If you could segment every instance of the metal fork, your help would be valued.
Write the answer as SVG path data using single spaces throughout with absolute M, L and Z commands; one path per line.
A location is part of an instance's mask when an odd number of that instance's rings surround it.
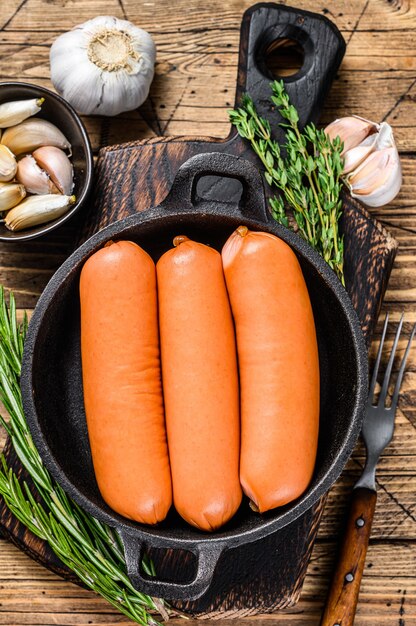
M 375 474 L 377 464 L 381 454 L 392 438 L 394 430 L 394 420 L 402 381 L 410 348 L 416 329 L 416 324 L 412 329 L 400 367 L 390 406 L 385 405 L 396 351 L 403 324 L 403 313 L 400 320 L 387 366 L 377 404 L 375 404 L 375 390 L 389 319 L 388 313 L 384 323 L 381 340 L 374 367 L 369 393 L 367 407 L 362 429 L 362 435 L 367 451 L 366 463 L 362 475 L 354 486 L 345 534 L 342 540 L 339 556 L 321 621 L 321 626 L 353 626 L 355 614 L 377 497 Z

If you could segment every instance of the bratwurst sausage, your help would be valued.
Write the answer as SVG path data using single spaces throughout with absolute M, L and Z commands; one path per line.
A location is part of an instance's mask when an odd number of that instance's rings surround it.
M 240 378 L 241 422 L 240 478 L 243 489 L 260 513 L 285 504 L 299 497 L 307 487 L 312 477 L 316 457 L 319 421 L 319 365 L 317 343 L 313 314 L 306 285 L 296 256 L 287 244 L 273 235 L 262 232 L 251 232 L 242 225 L 228 239 L 222 251 L 223 265 L 236 331 Z
M 181 236 L 174 239 L 175 247 L 164 254 L 157 263 L 161 356 L 167 432 L 172 474 L 174 505 L 181 516 L 191 524 L 201 529 L 211 531 L 218 528 L 231 518 L 240 505 L 242 495 L 239 480 L 239 402 L 235 339 L 232 318 L 223 273 L 220 254 L 214 249 Z
M 111 242 L 90 257 L 83 267 L 80 280 L 82 369 L 85 411 L 95 473 L 100 492 L 109 506 L 123 516 L 142 523 L 155 524 L 165 518 L 172 502 L 172 489 L 166 436 L 161 379 L 157 313 L 157 296 L 155 264 L 149 255 L 133 242 L 121 241 L 116 243 Z

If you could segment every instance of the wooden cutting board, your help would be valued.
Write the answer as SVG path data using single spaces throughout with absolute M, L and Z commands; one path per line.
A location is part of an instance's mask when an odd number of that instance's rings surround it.
M 324 17 L 276 4 L 258 4 L 247 11 L 242 20 L 236 99 L 237 105 L 245 90 L 252 96 L 260 113 L 272 123 L 274 137 L 283 142 L 282 130 L 276 125 L 280 120 L 269 101 L 271 75 L 267 67 L 268 51 L 293 39 L 304 49 L 303 67 L 296 75 L 286 80 L 286 88 L 300 115 L 301 124 L 317 120 L 323 101 L 343 57 L 345 45 L 336 27 Z M 271 611 L 292 605 L 298 600 L 325 502 L 325 497 L 315 507 L 289 526 L 266 540 L 227 552 L 208 592 L 197 601 L 178 604 L 180 608 L 202 617 L 233 617 Z M 200 152 L 221 151 L 242 156 L 256 162 L 253 153 L 232 129 L 226 140 L 189 137 L 158 138 L 105 148 L 100 152 L 96 169 L 95 193 L 86 214 L 79 242 L 116 220 L 158 204 L 166 195 L 179 166 L 190 157 Z M 366 339 L 370 341 L 387 284 L 397 247 L 395 240 L 353 200 L 345 195 L 342 227 L 345 240 L 345 259 L 347 288 L 362 324 Z M 23 550 L 50 569 L 77 583 L 75 576 L 61 564 L 45 543 L 37 539 L 18 522 L 0 501 L 0 528 Z M 205 176 L 198 184 L 196 197 L 226 199 L 231 203 L 236 202 L 240 192 L 239 183 L 229 178 Z M 176 580 L 193 567 L 185 553 L 168 552 L 164 554 L 153 554 L 159 575 Z M 27 477 L 8 442 L 5 451 L 7 461 L 23 478 Z

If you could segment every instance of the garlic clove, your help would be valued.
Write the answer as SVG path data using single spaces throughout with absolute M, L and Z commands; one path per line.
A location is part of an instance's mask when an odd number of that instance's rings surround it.
M 41 146 L 55 146 L 64 149 L 70 149 L 70 143 L 59 129 L 49 121 L 38 118 L 30 118 L 15 126 L 9 128 L 2 134 L 1 143 L 7 146 L 16 156 L 26 152 L 31 152 Z
M 391 147 L 375 151 L 353 172 L 346 177 L 346 181 L 350 189 L 352 197 L 360 199 L 365 205 L 371 207 L 379 207 L 389 203 L 395 198 L 400 189 L 402 181 L 402 176 L 400 160 L 396 147 Z
M 7 213 L 4 219 L 5 224 L 8 229 L 14 231 L 19 231 L 34 226 L 40 225 L 61 217 L 76 200 L 75 196 L 57 195 L 41 195 L 29 197 Z
M 33 99 L 7 102 L 0 105 L 0 128 L 6 128 L 17 125 L 26 119 L 36 114 L 41 110 L 41 106 L 44 102 L 44 98 L 39 98 L 37 99 Z
M 367 194 L 372 192 L 376 187 L 378 181 L 382 182 L 382 177 L 388 162 L 389 156 L 387 152 L 392 149 L 387 149 L 380 151 L 374 152 L 363 164 L 349 175 L 347 179 L 353 191 L 358 194 Z
M 396 146 L 394 138 L 393 131 L 392 127 L 386 122 L 381 122 L 379 131 L 376 136 L 375 143 L 375 148 L 378 150 L 385 148 L 395 147 Z
M 27 155 L 18 161 L 16 177 L 17 180 L 24 185 L 27 191 L 32 194 L 42 195 L 49 194 L 55 194 L 59 193 L 59 189 L 55 185 L 46 172 L 40 168 L 35 159 L 32 155 Z
M 342 156 L 349 150 L 358 146 L 367 137 L 377 132 L 378 130 L 378 125 L 366 119 L 356 116 L 351 116 L 349 117 L 339 118 L 330 124 L 324 129 L 326 134 L 329 136 L 332 141 L 337 137 L 340 137 L 343 143 L 343 147 Z
M 383 121 L 380 125 L 374 124 L 371 133 L 366 136 L 357 146 L 349 148 L 344 155 L 344 167 L 345 181 L 349 187 L 352 197 L 360 199 L 366 206 L 377 207 L 387 204 L 396 196 L 400 189 L 402 181 L 402 175 L 399 155 L 395 144 L 392 127 Z M 362 118 L 355 118 L 361 122 L 363 133 L 365 124 L 373 124 Z M 357 122 L 357 134 L 360 127 Z M 353 118 L 342 118 L 347 121 Z M 344 131 L 346 127 L 344 123 Z
M 70 195 L 74 189 L 73 172 L 73 167 L 71 162 L 65 152 L 54 146 L 45 146 L 34 151 L 32 155 L 39 166 L 43 168 L 60 192 L 65 195 Z
M 369 145 L 363 145 L 364 142 L 357 146 L 348 150 L 344 155 L 344 162 L 343 173 L 347 174 L 359 166 L 369 155 L 374 149 L 374 141 Z
M 0 183 L 0 212 L 6 211 L 14 207 L 21 202 L 26 195 L 26 191 L 23 185 L 14 183 Z
M 14 178 L 17 168 L 17 163 L 15 157 L 8 147 L 0 144 L 0 182 L 5 182 L 9 181 Z

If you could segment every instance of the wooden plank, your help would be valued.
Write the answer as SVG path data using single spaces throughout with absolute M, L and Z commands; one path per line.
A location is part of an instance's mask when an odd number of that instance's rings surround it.
M 416 519 L 415 498 L 416 480 L 415 476 L 411 476 L 396 474 L 386 476 L 379 472 L 377 476 L 378 502 L 373 524 L 372 533 L 373 538 L 388 541 L 395 539 L 416 540 Z M 320 538 L 335 538 L 341 530 L 348 504 L 348 497 L 354 484 L 358 478 L 360 472 L 358 471 L 352 475 L 344 474 L 329 493 L 319 533 Z
M 226 5 L 220 0 L 210 0 L 209 4 L 197 1 L 176 0 L 174 11 L 166 11 L 167 2 L 137 2 L 133 0 L 123 0 L 122 4 L 114 0 L 90 0 L 83 2 L 76 0 L 68 0 L 48 3 L 48 21 L 52 29 L 55 23 L 63 30 L 88 19 L 93 15 L 104 14 L 130 19 L 147 30 L 156 32 L 165 31 L 175 31 L 179 29 L 205 29 L 218 25 L 218 16 L 221 16 L 220 28 L 234 27 L 240 22 L 242 14 L 253 3 L 249 0 L 242 0 Z M 310 0 L 297 0 L 296 4 L 299 8 L 321 12 L 337 22 L 339 28 L 347 33 L 355 35 L 362 30 L 387 30 L 389 23 L 393 21 L 397 30 L 407 30 L 413 28 L 416 22 L 415 9 L 411 1 L 386 3 L 381 0 L 371 0 L 367 5 L 361 0 L 354 0 L 347 2 L 340 1 L 328 3 L 324 0 L 314 1 L 312 6 Z M 8 30 L 19 30 L 42 31 L 45 27 L 45 6 L 42 0 L 28 0 L 8 25 Z M 2 18 L 10 15 L 11 11 L 5 7 L 0 14 Z M 16 7 L 23 3 L 14 0 L 12 5 Z
M 140 111 L 121 115 L 116 120 L 88 119 L 86 123 L 95 151 L 103 145 L 162 134 L 185 134 L 224 137 L 229 128 L 225 109 L 233 104 L 238 48 L 238 28 L 243 11 L 251 4 L 250 0 L 238 0 L 224 5 L 223 1 L 178 0 L 174 2 L 133 0 L 8 0 L 0 4 L 0 27 L 6 26 L 0 35 L 0 75 L 3 80 L 26 80 L 50 87 L 47 48 L 58 34 L 95 14 L 112 14 L 131 19 L 154 34 L 158 48 L 158 62 L 150 99 Z M 349 44 L 345 60 L 323 112 L 322 120 L 325 124 L 337 116 L 357 113 L 378 120 L 385 116 L 393 124 L 399 149 L 407 153 L 403 159 L 404 184 L 399 198 L 388 207 L 373 212 L 392 232 L 401 245 L 385 305 L 396 324 L 402 308 L 406 311 L 406 332 L 416 320 L 414 254 L 416 246 L 415 166 L 416 134 L 414 117 L 416 4 L 410 0 L 379 0 L 325 1 L 296 0 L 299 7 L 321 12 L 337 22 Z M 356 622 L 357 626 L 416 626 L 416 600 L 415 579 L 411 577 L 415 563 L 416 467 L 415 430 L 416 426 L 416 355 L 413 349 L 404 382 L 395 436 L 379 465 L 379 501 L 373 535 L 377 540 L 370 547 Z M 0 625 L 7 626 L 63 624 L 78 625 L 131 624 L 95 595 L 62 581 L 25 557 L 10 545 L 0 542 Z M 364 447 L 359 444 L 343 475 L 331 491 L 300 604 L 282 614 L 239 620 L 246 625 L 291 624 L 298 626 L 317 626 L 334 552 L 334 544 L 327 540 L 339 532 L 350 489 L 364 461 Z M 32 307 L 51 274 L 69 252 L 73 231 L 62 228 L 56 239 L 42 239 L 23 246 L 5 245 L 0 247 L 0 282 L 16 290 L 19 307 Z M 403 339 L 399 347 L 399 357 L 404 351 Z
M 187 53 L 169 74 L 162 62 L 158 63 L 151 93 L 151 100 L 137 112 L 122 114 L 113 120 L 93 118 L 85 119 L 95 152 L 99 146 L 139 139 L 157 134 L 172 135 L 204 135 L 224 137 L 228 134 L 229 126 L 226 110 L 234 105 L 234 86 L 236 75 L 237 51 L 228 55 L 230 64 L 224 67 L 225 60 L 221 57 L 221 67 L 212 59 L 197 54 L 190 69 Z M 414 96 L 414 87 L 395 109 L 395 105 L 411 84 L 413 74 L 399 71 L 392 74 L 386 71 L 370 74 L 371 78 L 363 77 L 362 72 L 351 70 L 346 59 L 329 97 L 322 115 L 322 124 L 328 123 L 338 116 L 361 114 L 378 121 L 386 117 L 393 126 L 399 148 L 404 151 L 415 150 L 416 142 L 412 121 L 412 103 Z M 4 79 L 29 81 L 51 87 L 48 69 L 43 74 L 28 64 L 34 47 L 29 46 L 20 51 L 18 46 L 2 45 L 0 49 L 0 74 Z M 48 62 L 48 48 L 40 48 L 42 52 L 39 62 L 45 68 Z M 215 79 L 207 94 L 207 79 Z M 159 50 L 159 58 L 164 53 Z
M 109 605 L 93 593 L 63 581 L 26 557 L 13 546 L 1 542 L 2 566 L 0 577 L 0 625 L 9 626 L 13 624 L 63 624 L 79 625 L 130 624 L 123 617 L 115 613 Z M 402 543 L 386 544 L 372 542 L 369 549 L 356 625 L 369 624 L 376 625 L 370 619 L 377 619 L 377 625 L 395 625 L 404 599 L 406 610 L 406 624 L 411 624 L 416 615 L 414 602 L 416 597 L 416 582 L 408 575 L 416 558 L 416 544 Z M 317 542 L 315 547 L 300 604 L 277 615 L 252 617 L 243 620 L 246 626 L 272 624 L 286 624 L 317 625 L 329 577 L 333 566 L 336 544 L 329 542 Z M 172 626 L 178 626 L 184 622 L 180 620 L 171 620 Z M 187 620 L 186 624 L 194 626 L 199 622 Z M 206 624 L 218 624 L 218 621 L 205 620 Z M 19 621 L 13 621 L 17 614 Z
M 228 123 L 224 109 L 233 104 L 237 59 L 239 17 L 247 3 L 239 3 L 238 10 L 226 10 L 220 24 L 213 24 L 211 9 L 194 4 L 184 15 L 180 14 L 180 2 L 175 23 L 166 20 L 162 3 L 146 3 L 138 10 L 133 2 L 131 6 L 123 5 L 130 17 L 154 33 L 158 49 L 158 60 L 155 79 L 151 91 L 151 101 L 138 113 L 123 115 L 112 121 L 93 120 L 87 122 L 94 146 L 134 139 L 155 134 L 204 134 L 220 137 L 227 135 Z M 347 11 L 335 13 L 319 2 L 313 9 L 335 16 L 347 39 L 351 38 L 339 79 L 335 84 L 323 115 L 323 122 L 328 122 L 336 115 L 360 113 L 378 120 L 386 117 L 394 124 L 399 147 L 404 150 L 414 150 L 416 144 L 414 132 L 409 135 L 412 125 L 412 103 L 414 96 L 414 40 L 411 25 L 415 19 L 413 10 L 385 8 L 385 2 L 370 2 L 360 22 L 371 17 L 371 29 L 354 28 L 362 10 L 362 2 L 353 2 Z M 72 3 L 64 3 L 62 13 L 55 3 L 50 3 L 51 13 L 48 29 L 44 30 L 43 3 L 38 0 L 29 0 L 8 26 L 1 42 L 0 73 L 3 78 L 30 80 L 50 86 L 48 64 L 49 45 L 62 29 L 51 29 L 49 25 L 65 23 L 68 28 L 83 18 L 82 7 L 80 15 L 69 14 Z M 98 13 L 104 10 L 103 2 L 95 2 L 91 5 Z M 115 14 L 120 16 L 120 6 L 114 2 Z M 207 77 L 210 81 L 209 100 L 207 96 Z M 378 32 L 373 32 L 377 25 L 382 29 Z M 389 36 L 394 24 L 394 37 Z

